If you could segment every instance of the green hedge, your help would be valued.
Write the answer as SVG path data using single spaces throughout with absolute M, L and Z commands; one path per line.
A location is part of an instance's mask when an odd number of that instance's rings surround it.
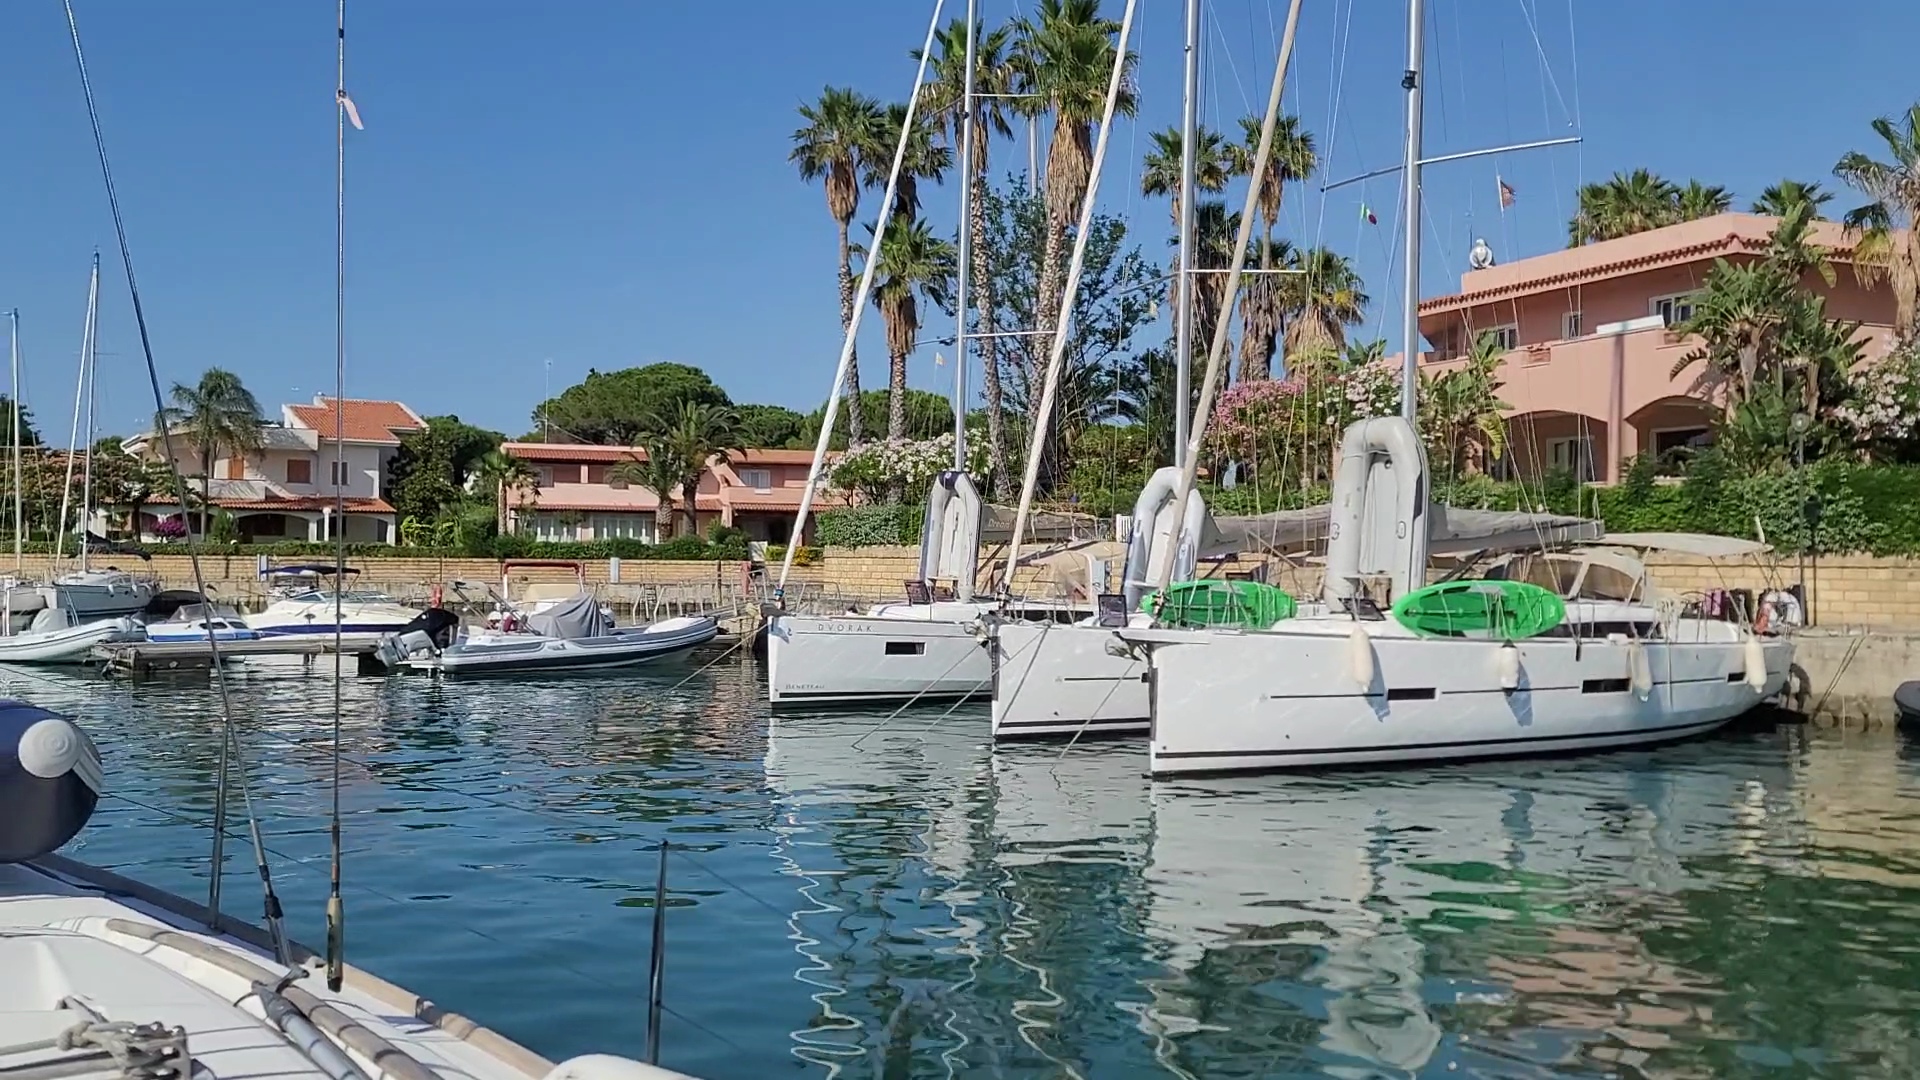
M 823 547 L 845 547 L 852 548 L 899 545 L 919 545 L 924 509 L 918 504 L 873 504 L 824 511 L 817 517 L 816 542 Z

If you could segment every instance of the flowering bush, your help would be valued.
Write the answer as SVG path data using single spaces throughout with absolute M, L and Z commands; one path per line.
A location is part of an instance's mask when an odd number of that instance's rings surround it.
M 1386 365 L 1368 364 L 1337 372 L 1244 382 L 1223 393 L 1209 424 L 1209 445 L 1216 454 L 1236 460 L 1257 474 L 1263 466 L 1272 471 L 1280 462 L 1293 462 L 1289 470 L 1309 482 L 1330 468 L 1332 451 L 1344 427 L 1362 417 L 1394 414 L 1399 406 L 1398 372 Z
M 1831 419 L 1858 444 L 1872 452 L 1876 450 L 1885 453 L 1920 435 L 1920 342 L 1889 347 L 1880 358 L 1855 370 L 1850 376 L 1847 400 L 1832 410 Z
M 167 517 L 157 522 L 152 530 L 152 535 L 162 540 L 175 540 L 185 538 L 188 531 L 186 523 L 181 517 L 176 515 Z
M 1388 364 L 1373 363 L 1347 370 L 1339 378 L 1341 394 L 1345 404 L 1343 423 L 1366 417 L 1398 414 L 1400 407 L 1400 371 Z
M 915 501 L 940 472 L 952 466 L 956 440 L 950 432 L 937 437 L 925 440 L 878 440 L 846 452 L 832 463 L 828 478 L 834 486 L 854 493 L 870 501 L 883 501 L 901 494 Z M 981 440 L 970 440 L 968 447 L 968 470 L 975 475 L 981 475 L 988 466 L 988 449 Z

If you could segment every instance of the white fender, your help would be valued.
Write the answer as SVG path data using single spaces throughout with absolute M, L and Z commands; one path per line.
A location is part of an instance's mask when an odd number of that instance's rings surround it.
M 1634 639 L 1629 642 L 1628 651 L 1630 685 L 1636 697 L 1645 702 L 1650 696 L 1653 684 L 1650 662 L 1646 654 L 1644 646 L 1640 640 Z
M 1122 589 L 1129 611 L 1137 610 L 1145 597 L 1154 587 L 1164 558 L 1174 559 L 1171 581 L 1192 580 L 1197 568 L 1199 539 L 1205 532 L 1207 513 L 1204 501 L 1197 490 L 1190 493 L 1183 514 L 1166 524 L 1166 536 L 1162 535 L 1161 518 L 1174 498 L 1180 479 L 1180 469 L 1165 467 L 1155 471 L 1137 498 L 1133 513 L 1122 581 Z
M 1521 666 L 1520 651 L 1509 641 L 1502 645 L 1496 655 L 1496 670 L 1502 690 L 1511 691 L 1515 690 L 1520 686 Z
M 1348 658 L 1350 675 L 1357 684 L 1364 689 L 1371 687 L 1376 671 L 1376 661 L 1370 638 L 1362 625 L 1356 623 L 1349 636 Z
M 1746 636 L 1744 646 L 1745 680 L 1748 685 L 1757 692 L 1763 691 L 1767 683 L 1768 675 L 1764 650 L 1758 637 L 1749 632 Z

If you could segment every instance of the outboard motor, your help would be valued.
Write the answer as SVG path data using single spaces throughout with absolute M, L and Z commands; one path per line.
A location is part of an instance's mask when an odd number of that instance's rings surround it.
M 88 736 L 68 719 L 18 700 L 0 699 L 0 863 L 27 861 L 55 851 L 77 836 L 98 803 L 104 780 L 99 754 Z

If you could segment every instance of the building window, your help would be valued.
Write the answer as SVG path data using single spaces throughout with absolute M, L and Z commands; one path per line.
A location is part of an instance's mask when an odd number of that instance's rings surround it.
M 1547 440 L 1548 468 L 1554 470 L 1566 470 L 1576 482 L 1589 483 L 1595 480 L 1593 447 L 1591 436 L 1576 436 Z
M 1563 339 L 1574 339 L 1582 336 L 1584 332 L 1583 319 L 1583 313 L 1577 310 L 1568 312 L 1563 315 Z
M 287 462 L 286 475 L 286 480 L 288 484 L 308 485 L 312 484 L 312 462 L 305 459 L 291 459 Z
M 606 464 L 593 463 L 585 465 L 585 484 L 606 484 L 610 466 Z
M 1491 337 L 1495 343 L 1495 347 L 1502 351 L 1511 351 L 1517 348 L 1519 343 L 1517 324 L 1504 324 L 1484 328 L 1474 333 L 1472 339 L 1474 347 L 1478 347 L 1479 343 L 1486 338 Z
M 757 492 L 769 492 L 772 486 L 770 469 L 741 469 L 738 474 L 743 485 Z
M 1692 319 L 1694 311 L 1694 295 L 1689 293 L 1657 297 L 1650 300 L 1650 314 L 1659 316 L 1669 329 Z
M 558 514 L 539 514 L 533 517 L 533 532 L 536 540 L 546 542 L 573 541 L 577 539 L 577 527 L 570 522 L 563 522 Z
M 543 464 L 535 469 L 537 487 L 548 488 L 554 486 L 555 480 L 554 467 Z
M 654 516 L 649 514 L 596 514 L 589 520 L 594 540 L 630 539 L 648 543 L 655 542 Z
M 346 462 L 336 460 L 329 462 L 329 483 L 333 486 L 340 487 L 349 486 L 351 473 L 350 468 Z

